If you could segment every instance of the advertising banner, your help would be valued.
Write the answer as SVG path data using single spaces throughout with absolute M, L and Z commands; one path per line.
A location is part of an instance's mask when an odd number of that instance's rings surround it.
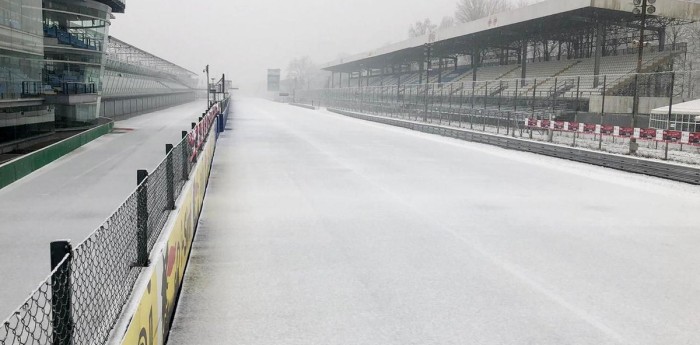
M 681 137 L 681 143 L 687 144 L 690 143 L 690 132 L 682 132 Z
M 663 141 L 664 140 L 663 133 L 664 135 L 663 130 L 658 130 L 656 131 L 655 140 L 659 141 Z

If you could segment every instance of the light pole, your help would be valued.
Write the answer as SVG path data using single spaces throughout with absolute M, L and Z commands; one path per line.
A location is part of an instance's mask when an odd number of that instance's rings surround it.
M 641 15 L 640 34 L 639 40 L 637 45 L 638 47 L 638 54 L 633 102 L 632 125 L 634 129 L 637 125 L 637 119 L 639 112 L 639 105 L 640 101 L 639 92 L 639 75 L 641 74 L 643 62 L 643 52 L 645 43 L 644 39 L 644 35 L 646 28 L 646 23 L 647 15 L 650 15 L 656 12 L 656 8 L 653 5 L 657 0 L 633 0 L 634 7 L 633 12 L 636 15 Z
M 205 70 L 204 68 L 203 72 L 206 72 L 207 77 L 206 78 L 207 98 L 207 110 L 208 110 L 210 105 L 209 101 L 210 95 L 209 96 L 210 91 L 209 78 L 209 65 L 206 65 Z

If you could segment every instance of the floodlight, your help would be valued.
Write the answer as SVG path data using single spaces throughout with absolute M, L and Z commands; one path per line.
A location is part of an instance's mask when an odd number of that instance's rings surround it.
M 656 10 L 655 6 L 651 5 L 648 5 L 647 8 L 647 14 L 653 14 L 657 11 Z

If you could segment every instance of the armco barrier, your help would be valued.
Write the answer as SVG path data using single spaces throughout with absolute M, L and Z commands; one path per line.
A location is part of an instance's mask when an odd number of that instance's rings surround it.
M 132 292 L 132 296 L 110 338 L 109 344 L 150 344 L 162 344 L 166 341 L 190 252 L 194 235 L 202 207 L 216 144 L 216 130 L 210 130 L 192 173 L 190 180 L 184 187 L 178 202 L 150 255 L 150 265 L 143 270 Z
M 4 164 L 0 165 L 0 189 L 22 178 L 80 147 L 103 135 L 112 131 L 115 122 L 111 121 L 107 123 L 81 133 L 46 147 L 13 160 Z
M 696 168 L 637 158 L 579 149 L 521 139 L 476 132 L 447 126 L 435 125 L 418 122 L 364 114 L 328 108 L 328 110 L 335 113 L 355 118 L 392 125 L 414 130 L 451 137 L 459 139 L 497 146 L 508 149 L 529 152 L 591 164 L 629 172 L 643 174 L 698 185 L 700 184 L 700 169 Z
M 299 103 L 290 103 L 288 104 L 294 106 L 308 109 L 313 110 L 317 110 L 317 107 L 316 107 L 312 105 L 303 104 Z

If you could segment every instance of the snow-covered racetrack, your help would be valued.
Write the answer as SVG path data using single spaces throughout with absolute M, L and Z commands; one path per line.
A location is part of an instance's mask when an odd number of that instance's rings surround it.
M 550 158 L 510 151 L 353 119 L 321 111 L 313 111 L 260 100 L 239 100 L 230 127 L 219 141 L 204 209 L 170 339 L 170 344 L 566 344 L 687 344 L 700 342 L 700 250 L 700 233 L 696 212 L 700 206 L 700 189 L 692 186 Z
M 101 224 L 136 188 L 136 169 L 154 169 L 165 156 L 165 143 L 175 144 L 181 140 L 181 130 L 190 130 L 190 123 L 196 121 L 206 107 L 203 100 L 116 122 L 114 133 L 103 136 L 5 188 L 0 190 L 0 275 L 3 279 L 0 283 L 0 319 L 7 317 L 50 272 L 49 242 L 59 239 L 71 239 L 74 244 L 79 243 Z

